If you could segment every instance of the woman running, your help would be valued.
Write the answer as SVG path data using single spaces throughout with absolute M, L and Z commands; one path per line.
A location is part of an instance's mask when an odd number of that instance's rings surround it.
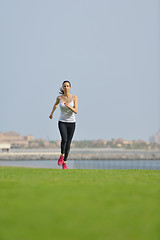
M 53 107 L 52 111 L 49 117 L 51 119 L 53 118 L 53 114 L 60 102 L 60 108 L 61 112 L 58 124 L 59 129 L 61 137 L 61 154 L 58 161 L 58 165 L 62 165 L 62 169 L 67 169 L 67 167 L 66 163 L 70 149 L 70 145 L 72 140 L 75 129 L 76 121 L 75 116 L 78 112 L 78 103 L 77 96 L 73 95 L 70 94 L 71 84 L 68 80 L 67 80 L 62 83 L 62 86 L 60 90 L 60 96 L 57 97 L 56 102 Z

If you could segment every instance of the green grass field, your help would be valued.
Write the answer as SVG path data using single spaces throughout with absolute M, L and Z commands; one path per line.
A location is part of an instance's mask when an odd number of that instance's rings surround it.
M 93 240 L 109 239 L 117 240 L 160 240 L 160 170 L 81 170 L 83 169 L 72 170 L 22 168 L 12 167 L 0 167 L 0 240 L 39 240 L 43 239 L 48 240 L 53 239 L 58 240 L 73 239 L 77 240 L 82 239 Z

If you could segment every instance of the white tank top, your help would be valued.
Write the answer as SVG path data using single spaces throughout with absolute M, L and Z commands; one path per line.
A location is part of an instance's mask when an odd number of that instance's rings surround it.
M 75 113 L 65 106 L 64 103 L 61 102 L 61 99 L 60 102 L 60 109 L 61 113 L 60 116 L 59 121 L 64 122 L 76 122 L 75 115 Z M 68 104 L 72 107 L 74 107 L 74 103 L 73 100 Z

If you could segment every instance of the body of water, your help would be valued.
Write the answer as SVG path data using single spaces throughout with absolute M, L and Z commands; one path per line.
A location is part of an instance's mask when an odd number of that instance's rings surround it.
M 69 160 L 67 163 L 68 168 L 71 169 L 145 169 L 156 170 L 160 170 L 160 160 Z M 59 166 L 58 167 L 57 161 L 53 160 L 33 160 L 27 161 L 29 160 L 21 161 L 22 160 L 14 161 L 10 161 L 6 160 L 4 161 L 0 161 L 0 166 L 8 166 L 23 167 L 42 168 L 60 169 L 63 167 Z

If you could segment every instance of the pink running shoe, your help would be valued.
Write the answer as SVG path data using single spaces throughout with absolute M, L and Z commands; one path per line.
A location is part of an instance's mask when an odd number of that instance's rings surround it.
M 68 169 L 66 163 L 63 163 L 62 168 L 63 169 Z
M 61 155 L 58 161 L 58 165 L 62 166 L 64 158 L 64 157 L 65 156 Z

